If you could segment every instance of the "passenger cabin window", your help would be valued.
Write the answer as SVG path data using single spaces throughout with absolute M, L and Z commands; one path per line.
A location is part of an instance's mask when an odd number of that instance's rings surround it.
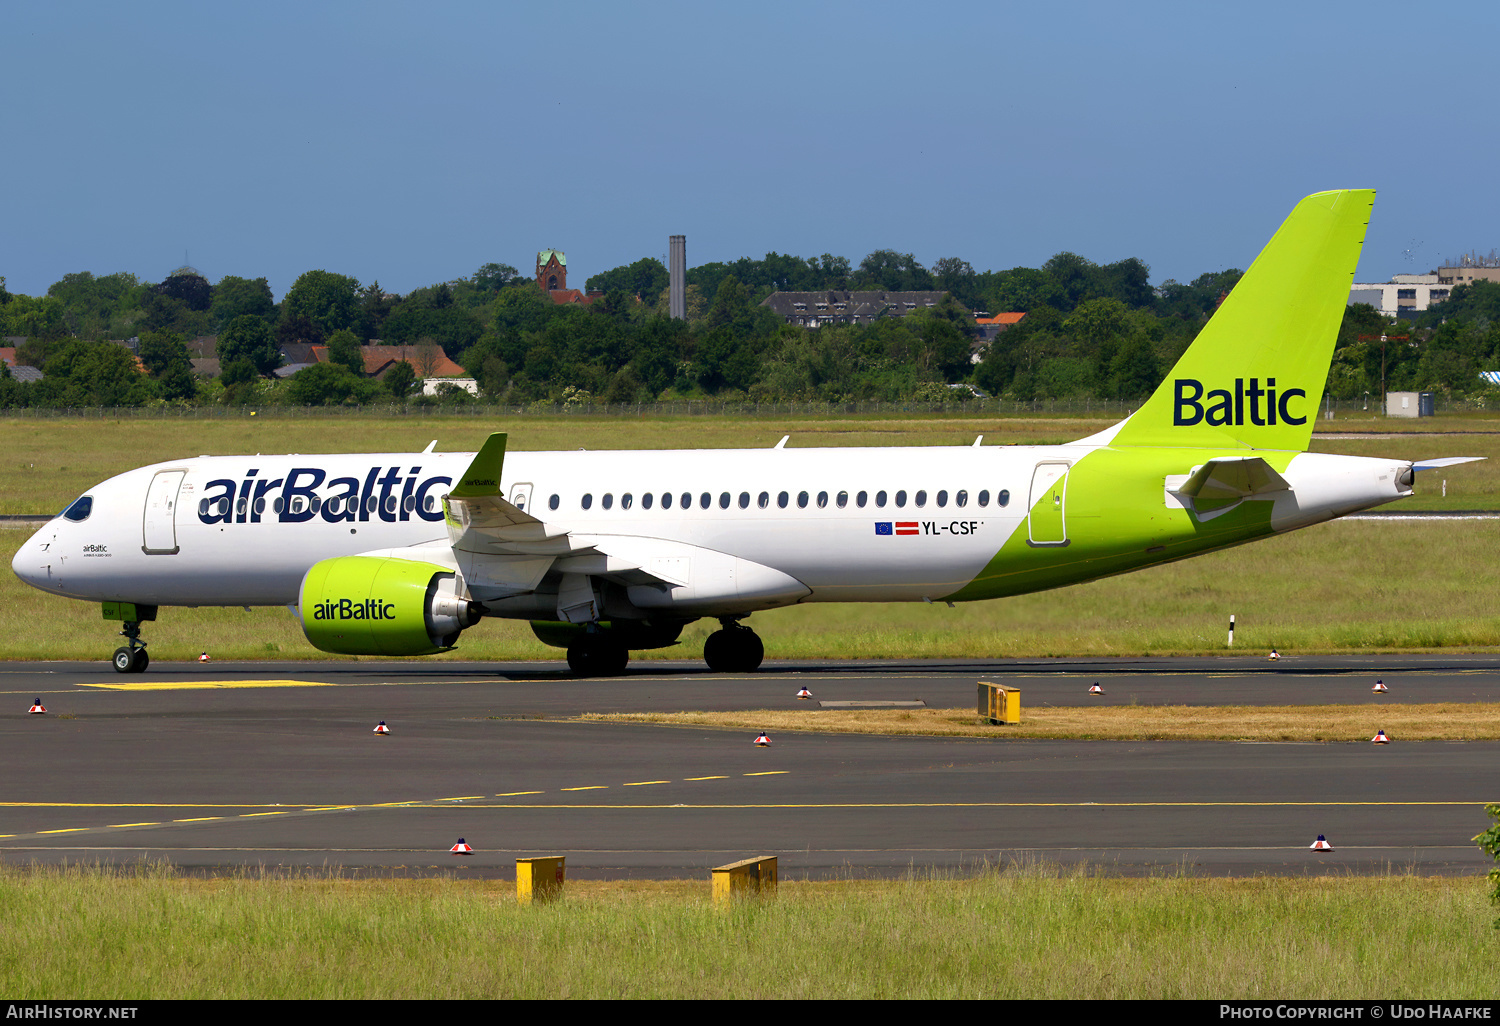
M 548 506 L 549 504 L 549 509 L 554 511 L 558 509 L 560 504 L 560 496 L 557 494 L 552 494 L 549 499 Z
M 936 505 L 941 508 L 946 507 L 948 499 L 948 494 L 946 490 L 941 490 L 937 493 L 936 500 Z
M 782 491 L 777 495 L 777 504 L 779 508 L 787 508 L 789 501 L 789 493 Z
M 707 492 L 702 492 L 699 501 L 700 508 L 707 509 L 710 507 L 712 499 L 711 494 Z
M 762 491 L 759 495 L 757 501 L 759 507 L 763 509 L 769 507 L 769 492 Z
M 927 500 L 927 494 L 925 490 L 918 490 L 915 495 L 915 505 L 918 507 L 924 507 Z
M 673 497 L 671 493 L 663 493 L 661 497 L 661 505 L 663 509 L 670 509 L 673 504 Z
M 743 492 L 739 494 L 738 503 L 740 509 L 748 509 L 750 502 L 750 494 L 747 492 Z
M 602 507 L 606 510 L 612 509 L 613 504 L 613 497 L 612 493 L 605 493 L 602 499 Z
M 591 508 L 593 500 L 591 493 L 586 493 L 582 496 L 581 503 L 581 509 L 588 510 Z
M 849 497 L 847 491 L 840 491 L 836 498 L 836 506 L 841 509 L 846 507 L 848 502 Z
M 797 502 L 798 508 L 806 508 L 809 501 L 809 493 L 805 491 L 802 491 L 798 493 Z
M 1007 506 L 1010 498 L 1010 494 L 1008 490 L 1002 489 L 997 495 L 997 504 L 1002 507 Z
M 654 497 L 653 493 L 645 493 L 642 497 L 642 504 L 644 509 L 651 509 L 653 505 Z
M 886 505 L 887 499 L 887 493 L 882 490 L 876 493 L 875 503 L 877 508 L 882 508 Z
M 977 504 L 981 507 L 985 507 L 989 504 L 990 498 L 990 493 L 986 490 L 982 490 L 978 493 L 977 500 Z
M 907 494 L 905 490 L 898 490 L 895 497 L 895 505 L 899 508 L 906 506 Z
M 966 490 L 959 490 L 955 495 L 955 505 L 961 508 L 967 506 L 968 494 Z
M 731 494 L 728 492 L 722 492 L 719 498 L 719 507 L 722 509 L 728 509 L 732 500 Z
M 862 490 L 856 494 L 856 503 L 857 507 L 862 508 L 866 507 L 868 497 L 867 492 Z
M 829 497 L 827 491 L 819 491 L 817 498 L 817 504 L 819 508 L 826 508 Z
M 680 505 L 682 509 L 686 510 L 690 508 L 692 503 L 691 494 L 686 492 L 683 492 L 680 497 Z
M 621 498 L 621 506 L 622 510 L 626 510 L 630 509 L 633 503 L 633 495 L 630 493 L 624 493 Z

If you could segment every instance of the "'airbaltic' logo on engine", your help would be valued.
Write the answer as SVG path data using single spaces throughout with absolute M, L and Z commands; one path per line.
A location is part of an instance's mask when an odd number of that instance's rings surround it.
M 314 608 L 313 620 L 393 620 L 396 616 L 396 608 L 394 604 L 382 602 L 373 598 L 359 603 L 346 598 L 335 601 L 331 600 L 318 603 Z
M 1205 395 L 1203 383 L 1195 379 L 1175 379 L 1174 426 L 1191 426 L 1203 423 L 1213 426 L 1245 426 L 1248 405 L 1249 424 L 1260 426 L 1277 425 L 1279 416 L 1281 422 L 1290 425 L 1301 425 L 1307 422 L 1306 416 L 1295 416 L 1287 406 L 1295 398 L 1306 400 L 1306 392 L 1299 388 L 1285 389 L 1278 397 L 1275 378 L 1266 378 L 1266 388 L 1259 387 L 1259 378 L 1250 378 L 1248 389 L 1243 378 L 1235 378 L 1233 390 L 1213 389 Z

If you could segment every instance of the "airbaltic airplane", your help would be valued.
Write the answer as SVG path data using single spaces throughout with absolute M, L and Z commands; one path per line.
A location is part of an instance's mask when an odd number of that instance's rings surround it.
M 129 641 L 113 657 L 120 673 L 141 672 L 149 664 L 139 627 L 163 606 L 288 604 L 314 646 L 333 653 L 405 656 L 445 651 L 484 616 L 528 619 L 543 642 L 566 648 L 570 667 L 582 676 L 620 673 L 631 650 L 671 646 L 689 621 L 714 616 L 723 626 L 705 643 L 705 660 L 714 671 L 754 671 L 764 656 L 760 638 L 740 622 L 755 611 L 807 602 L 973 601 L 1048 589 L 1151 566 L 1308 526 L 1411 494 L 1415 471 L 1465 459 L 1417 463 L 1306 452 L 1375 193 L 1354 189 L 1314 194 L 1298 205 L 1155 393 L 1125 422 L 1068 445 L 602 452 L 505 452 L 506 434 L 493 434 L 478 452 L 201 457 L 156 464 L 109 479 L 83 495 L 24 544 L 12 562 L 15 574 L 45 592 L 100 603 Z

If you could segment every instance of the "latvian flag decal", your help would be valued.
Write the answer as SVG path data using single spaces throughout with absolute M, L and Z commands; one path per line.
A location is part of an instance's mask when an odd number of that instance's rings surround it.
M 919 535 L 919 522 L 875 522 L 875 531 L 876 535 Z

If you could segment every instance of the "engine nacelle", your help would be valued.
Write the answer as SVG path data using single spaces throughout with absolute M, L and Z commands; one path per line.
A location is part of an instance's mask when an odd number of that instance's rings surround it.
M 301 584 L 298 612 L 307 639 L 320 650 L 339 654 L 405 656 L 429 654 L 453 647 L 462 630 L 479 621 L 482 607 L 462 597 L 458 577 L 452 570 L 432 563 L 382 557 L 350 556 L 323 560 L 309 569 Z

